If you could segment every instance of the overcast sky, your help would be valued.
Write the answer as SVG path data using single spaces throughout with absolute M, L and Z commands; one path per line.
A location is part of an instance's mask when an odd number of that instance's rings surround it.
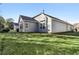
M 62 3 L 64 4 L 57 3 L 59 4 L 53 3 L 29 3 L 31 4 L 25 3 L 26 4 L 22 3 L 16 3 L 18 4 L 12 3 L 8 3 L 6 4 L 4 3 L 0 5 L 0 15 L 1 15 L 5 18 L 12 18 L 16 21 L 14 22 L 18 22 L 19 15 L 24 15 L 32 17 L 42 12 L 43 8 L 44 9 L 46 14 L 56 17 L 65 21 L 69 22 L 73 24 L 74 23 L 78 23 L 79 21 L 79 4 L 66 4 Z

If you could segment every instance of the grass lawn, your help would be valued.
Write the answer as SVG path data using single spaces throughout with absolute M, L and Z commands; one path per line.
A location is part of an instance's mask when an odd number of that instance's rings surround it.
M 79 33 L 66 33 L 54 34 L 40 33 L 0 33 L 0 54 L 5 55 L 78 55 L 79 53 Z

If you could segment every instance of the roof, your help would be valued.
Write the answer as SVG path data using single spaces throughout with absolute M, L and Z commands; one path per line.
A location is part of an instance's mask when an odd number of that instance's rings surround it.
M 75 23 L 74 26 L 75 26 L 79 25 L 79 23 Z
M 31 21 L 36 22 L 36 20 L 31 17 L 20 15 L 20 17 L 21 17 L 23 21 Z
M 62 23 L 68 24 L 72 26 L 73 26 L 73 25 L 65 21 L 61 20 L 60 19 L 49 15 L 44 13 L 41 13 L 33 17 L 34 18 L 42 14 L 43 14 L 50 17 L 55 19 L 55 21 L 64 22 Z
M 75 25 L 79 24 L 79 23 L 75 23 L 74 25 Z
M 16 23 L 13 23 L 13 24 L 18 26 L 20 24 Z

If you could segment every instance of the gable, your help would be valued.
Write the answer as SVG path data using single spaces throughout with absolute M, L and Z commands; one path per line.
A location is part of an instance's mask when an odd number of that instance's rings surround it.
M 46 20 L 46 16 L 42 13 L 42 14 L 37 15 L 33 17 L 34 19 L 40 22 L 41 21 L 42 21 Z
M 19 16 L 19 20 L 18 23 L 23 22 L 22 18 Z

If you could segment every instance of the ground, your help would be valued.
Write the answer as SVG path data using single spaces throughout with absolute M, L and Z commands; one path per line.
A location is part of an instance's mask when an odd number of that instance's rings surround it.
M 16 33 L 0 33 L 0 54 L 5 55 L 78 55 L 79 53 L 79 33 L 62 33 L 54 34 L 40 33 L 18 33 L 14 32 Z

